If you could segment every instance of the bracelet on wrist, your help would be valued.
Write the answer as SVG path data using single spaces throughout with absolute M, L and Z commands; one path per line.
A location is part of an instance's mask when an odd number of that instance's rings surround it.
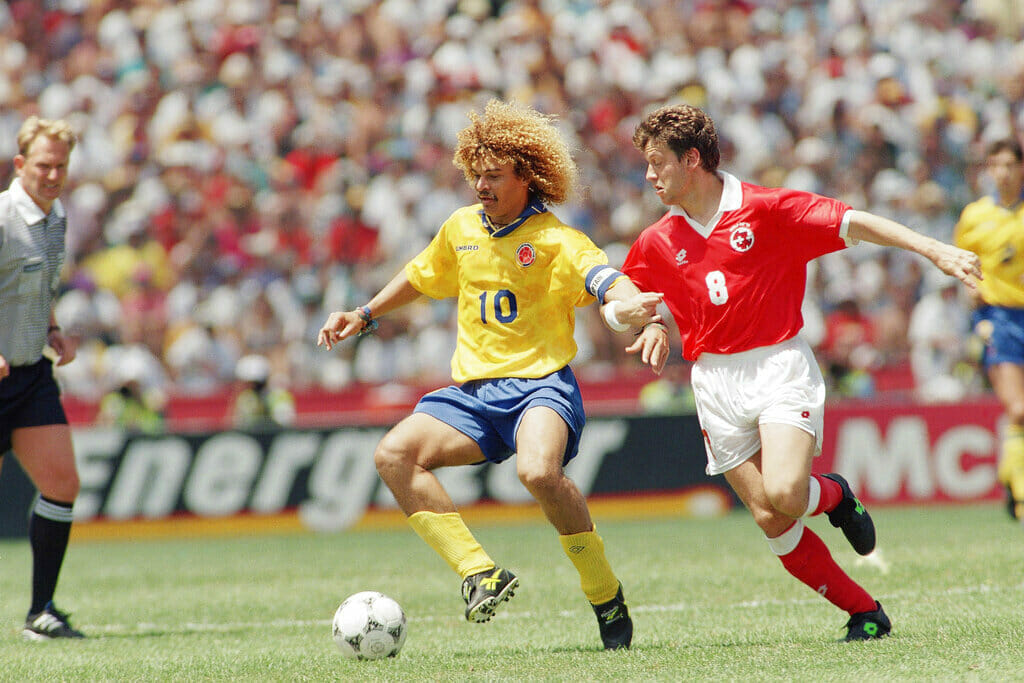
M 668 329 L 666 325 L 661 322 L 653 321 L 644 324 L 636 333 L 635 331 L 635 336 L 640 336 L 648 327 L 653 326 L 661 327 L 660 328 L 667 333 Z
M 52 325 L 48 327 L 47 334 L 48 335 L 54 332 L 59 332 L 61 331 L 61 327 L 57 325 Z
M 363 305 L 356 309 L 359 316 L 364 324 L 362 328 L 358 333 L 357 336 L 361 336 L 367 334 L 371 334 L 378 329 L 379 325 L 378 321 L 372 318 L 372 311 L 368 305 Z

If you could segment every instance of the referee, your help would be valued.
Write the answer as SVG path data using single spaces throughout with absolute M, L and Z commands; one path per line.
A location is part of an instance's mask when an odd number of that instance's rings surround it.
M 33 558 L 32 598 L 22 636 L 33 641 L 84 637 L 53 604 L 53 597 L 70 535 L 73 503 L 80 489 L 70 430 L 53 373 L 53 363 L 64 365 L 75 358 L 75 340 L 64 335 L 54 319 L 52 305 L 57 291 L 65 249 L 66 214 L 59 198 L 67 179 L 69 156 L 77 140 L 68 122 L 30 116 L 17 133 L 18 153 L 13 160 L 16 176 L 8 189 L 0 194 L 0 440 L 0 467 L 5 453 L 12 451 L 39 492 L 30 512 L 28 529 Z M 48 345 L 53 353 L 43 356 Z

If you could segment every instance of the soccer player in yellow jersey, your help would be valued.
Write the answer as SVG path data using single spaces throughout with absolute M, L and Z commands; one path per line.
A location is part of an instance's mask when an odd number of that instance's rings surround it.
M 996 187 L 996 197 L 983 197 L 964 208 L 955 231 L 955 241 L 958 246 L 975 252 L 980 257 L 984 279 L 977 284 L 978 307 L 975 313 L 976 329 L 987 342 L 983 362 L 994 390 L 1004 409 L 1006 419 L 998 472 L 999 480 L 1006 486 L 1010 499 L 1010 513 L 1024 522 L 1024 158 L 1020 142 L 1015 139 L 1003 139 L 990 144 L 986 157 L 986 172 Z
M 564 551 L 579 572 L 582 590 L 596 613 L 605 649 L 629 648 L 634 630 L 619 581 L 609 564 L 583 495 L 564 472 L 564 465 L 575 456 L 585 419 L 580 390 L 568 364 L 577 352 L 573 337 L 575 309 L 600 300 L 608 326 L 617 329 L 654 323 L 660 295 L 640 292 L 627 277 L 608 265 L 607 257 L 588 237 L 561 222 L 545 207 L 566 201 L 578 171 L 553 121 L 533 110 L 492 99 L 481 116 L 471 112 L 469 125 L 459 133 L 454 160 L 474 189 L 479 203 L 455 211 L 429 245 L 370 300 L 357 310 L 331 313 L 318 336 L 318 344 L 330 348 L 341 340 L 373 329 L 374 319 L 424 295 L 434 298 L 458 297 L 458 339 L 451 365 L 456 384 L 425 395 L 411 414 L 387 433 L 374 452 L 377 469 L 417 534 L 461 576 L 466 620 L 485 623 L 518 586 L 518 579 L 510 570 L 498 566 L 477 542 L 432 470 L 442 467 L 504 461 L 516 453 L 517 474 L 559 534 Z M 669 352 L 664 336 L 651 329 L 629 347 L 658 370 Z

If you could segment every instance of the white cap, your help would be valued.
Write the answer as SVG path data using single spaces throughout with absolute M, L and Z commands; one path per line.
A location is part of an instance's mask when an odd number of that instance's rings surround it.
M 235 375 L 240 381 L 257 382 L 266 381 L 269 376 L 270 370 L 269 362 L 264 356 L 256 354 L 249 354 L 240 358 L 235 367 Z

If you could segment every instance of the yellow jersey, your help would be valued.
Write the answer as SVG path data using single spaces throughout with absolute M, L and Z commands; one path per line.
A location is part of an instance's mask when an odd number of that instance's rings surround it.
M 981 262 L 983 278 L 979 283 L 979 291 L 985 303 L 990 305 L 1024 309 L 1024 202 L 1018 203 L 1012 210 L 999 205 L 990 197 L 984 197 L 966 206 L 961 215 L 954 232 L 954 241 L 957 246 L 972 251 L 978 255 Z
M 405 272 L 414 289 L 434 299 L 458 296 L 458 329 L 456 349 L 451 361 L 452 379 L 458 383 L 479 379 L 542 377 L 566 367 L 578 351 L 574 340 L 575 308 L 593 303 L 622 274 L 608 266 L 607 256 L 583 233 L 566 225 L 535 200 L 514 223 L 497 230 L 491 226 L 480 204 L 464 207 L 451 215 L 428 246 L 405 266 Z M 595 282 L 598 272 L 607 278 L 599 291 Z

